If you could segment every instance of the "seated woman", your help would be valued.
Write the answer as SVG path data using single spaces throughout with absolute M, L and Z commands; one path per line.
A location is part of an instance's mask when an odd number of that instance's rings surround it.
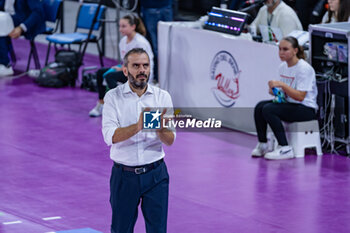
M 328 10 L 325 14 L 322 19 L 322 23 L 327 23 L 344 22 L 349 21 L 350 23 L 350 1 L 348 0 L 328 0 L 329 7 Z
M 128 15 L 120 19 L 119 24 L 119 31 L 123 36 L 119 43 L 120 56 L 122 60 L 127 52 L 134 48 L 143 48 L 147 52 L 150 59 L 150 66 L 151 72 L 149 80 L 152 84 L 153 78 L 153 69 L 154 65 L 153 58 L 154 56 L 150 44 L 144 36 L 146 35 L 146 30 L 142 21 L 139 17 L 133 14 Z M 105 95 L 106 90 L 106 86 L 103 85 L 103 80 L 105 79 L 109 89 L 115 88 L 119 82 L 124 84 L 128 79 L 123 75 L 122 67 L 117 65 L 110 68 L 102 68 L 97 71 L 97 81 L 98 93 L 99 99 L 96 106 L 89 112 L 89 117 L 96 117 L 101 116 L 104 102 L 103 99 Z
M 266 159 L 288 159 L 294 157 L 293 149 L 288 144 L 283 126 L 282 121 L 289 122 L 294 122 L 307 121 L 316 119 L 316 112 L 318 107 L 316 102 L 317 92 L 315 73 L 314 69 L 304 60 L 304 53 L 297 40 L 293 37 L 288 36 L 282 39 L 279 45 L 279 57 L 283 62 L 279 67 L 279 72 L 280 80 L 270 80 L 268 83 L 270 95 L 278 89 L 280 93 L 284 93 L 285 98 L 278 101 L 269 100 L 260 102 L 256 105 L 254 112 L 254 117 L 259 141 L 256 147 L 252 152 L 252 157 L 260 157 L 265 156 Z M 267 143 L 267 125 L 270 126 L 279 144 L 276 150 L 267 153 L 268 148 Z

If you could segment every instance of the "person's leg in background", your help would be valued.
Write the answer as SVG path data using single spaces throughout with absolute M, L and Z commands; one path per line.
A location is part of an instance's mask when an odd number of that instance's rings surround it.
M 9 76 L 13 75 L 14 72 L 12 66 L 10 62 L 9 55 L 9 51 L 10 53 L 13 48 L 12 47 L 11 38 L 7 36 L 5 37 L 0 37 L 0 77 Z M 23 19 L 22 19 L 15 14 L 16 15 L 11 15 L 13 21 L 14 27 L 16 27 L 20 25 Z
M 284 159 L 293 158 L 294 154 L 291 146 L 289 146 L 286 136 L 284 127 L 281 121 L 290 122 L 296 122 L 307 121 L 311 120 L 316 119 L 316 113 L 314 109 L 305 106 L 301 104 L 287 103 L 281 103 L 283 104 L 276 103 L 272 103 L 264 106 L 262 110 L 263 117 L 267 121 L 273 132 L 277 140 L 279 145 L 276 150 L 265 154 L 265 158 L 270 159 Z
M 275 104 L 265 105 L 262 111 L 264 117 L 270 126 L 274 133 L 276 138 L 278 141 L 279 145 L 284 146 L 288 145 L 282 121 L 287 122 L 298 122 L 307 121 L 311 120 L 316 119 L 316 113 L 314 109 L 305 106 L 301 104 L 287 103 L 280 104 L 276 103 Z
M 103 74 L 111 68 L 102 68 L 98 70 L 96 74 L 97 78 L 97 84 L 99 99 L 96 106 L 89 112 L 89 116 L 92 117 L 98 117 L 102 115 L 103 106 L 104 102 L 103 99 L 107 90 L 115 88 L 118 84 L 119 83 L 124 83 L 127 81 L 127 77 L 125 77 L 122 71 L 117 71 L 108 73 L 105 75 Z M 106 81 L 107 87 L 104 84 L 104 80 Z
M 11 47 L 10 46 L 10 38 L 8 37 L 0 37 L 0 77 L 9 76 L 13 74 L 14 73 L 12 68 L 10 65 L 9 52 Z
M 122 84 L 128 81 L 127 77 L 124 75 L 123 71 L 115 71 L 117 72 L 112 72 L 105 75 L 105 77 L 108 89 L 112 89 L 116 87 L 120 84 Z
M 103 106 L 104 102 L 103 99 L 105 95 L 106 90 L 106 86 L 104 85 L 103 84 L 103 74 L 110 68 L 102 68 L 98 70 L 96 74 L 97 81 L 98 97 L 99 99 L 95 107 L 89 112 L 89 116 L 92 117 L 97 117 L 102 115 Z
M 288 144 L 285 133 L 281 118 L 282 113 L 282 109 L 286 110 L 288 109 L 284 107 L 290 104 L 272 103 L 271 103 L 266 105 L 262 108 L 262 113 L 264 120 L 268 123 L 272 130 L 280 146 L 284 146 L 288 145 Z
M 151 43 L 154 55 L 154 79 L 157 83 L 158 81 L 158 57 L 157 36 L 157 25 L 159 21 L 172 21 L 173 19 L 173 12 L 172 5 L 168 6 L 159 8 L 149 8 L 141 7 L 141 16 L 147 30 L 147 36 Z
M 174 16 L 173 11 L 173 10 L 172 6 L 166 6 L 168 7 L 161 8 L 160 13 L 160 21 L 164 21 L 168 22 L 169 21 L 173 21 Z M 155 47 L 156 45 L 154 52 L 154 80 L 158 83 L 158 46 L 157 42 L 156 40 Z M 156 34 L 156 38 L 158 38 L 158 35 Z M 156 28 L 156 32 L 157 34 L 157 26 Z
M 296 0 L 295 3 L 295 9 L 300 20 L 302 24 L 303 28 L 303 30 L 307 31 L 308 29 L 308 25 L 311 23 L 320 23 L 318 22 L 311 22 L 313 18 L 314 17 L 312 13 L 314 9 L 316 4 L 319 0 Z M 322 15 L 320 18 L 323 16 L 323 13 L 319 13 L 322 14 Z
M 264 156 L 268 149 L 267 140 L 267 121 L 264 117 L 262 112 L 265 105 L 272 104 L 272 100 L 268 100 L 266 101 L 262 101 L 257 104 L 254 110 L 254 116 L 255 124 L 258 136 L 258 142 L 257 146 L 253 149 L 252 153 L 251 153 L 253 157 L 259 157 Z
M 257 104 L 254 110 L 254 118 L 259 142 L 266 143 L 267 141 L 267 135 L 266 137 L 267 129 L 267 121 L 264 117 L 262 112 L 265 105 L 269 104 L 273 104 L 272 103 L 271 99 L 266 101 L 262 101 Z
M 232 0 L 229 5 L 229 9 L 234 10 L 238 10 L 242 4 L 243 4 L 244 0 Z

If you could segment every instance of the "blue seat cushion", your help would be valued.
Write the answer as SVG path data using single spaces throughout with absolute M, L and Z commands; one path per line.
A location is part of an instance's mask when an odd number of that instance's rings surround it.
M 88 35 L 89 34 L 76 32 L 77 33 L 71 33 L 55 34 L 48 36 L 45 38 L 49 41 L 56 44 L 69 44 L 82 42 L 86 40 Z M 90 39 L 92 40 L 96 40 L 96 36 L 95 35 L 91 35 Z

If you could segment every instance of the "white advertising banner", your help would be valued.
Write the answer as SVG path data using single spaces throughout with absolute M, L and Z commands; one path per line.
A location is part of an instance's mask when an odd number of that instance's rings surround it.
M 221 33 L 191 28 L 182 23 L 159 23 L 158 27 L 159 75 L 160 86 L 171 94 L 175 107 L 191 109 L 194 116 L 203 118 L 212 117 L 222 120 L 224 126 L 252 133 L 255 129 L 253 115 L 254 106 L 260 101 L 273 98 L 268 93 L 268 81 L 274 79 L 278 80 L 278 67 L 281 62 L 278 55 L 278 46 L 264 44 Z M 203 111 L 203 108 L 210 108 L 210 111 Z

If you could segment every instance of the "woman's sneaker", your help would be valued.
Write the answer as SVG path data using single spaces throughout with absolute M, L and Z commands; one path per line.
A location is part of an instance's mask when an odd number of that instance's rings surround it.
M 293 149 L 291 146 L 278 146 L 274 151 L 266 153 L 265 156 L 266 159 L 275 160 L 289 159 L 294 158 L 294 154 Z
M 89 116 L 92 117 L 98 117 L 102 115 L 103 106 L 104 105 L 98 102 L 96 106 L 89 112 Z
M 265 155 L 265 154 L 268 150 L 268 144 L 266 143 L 262 143 L 260 141 L 252 152 L 252 157 L 261 157 Z

